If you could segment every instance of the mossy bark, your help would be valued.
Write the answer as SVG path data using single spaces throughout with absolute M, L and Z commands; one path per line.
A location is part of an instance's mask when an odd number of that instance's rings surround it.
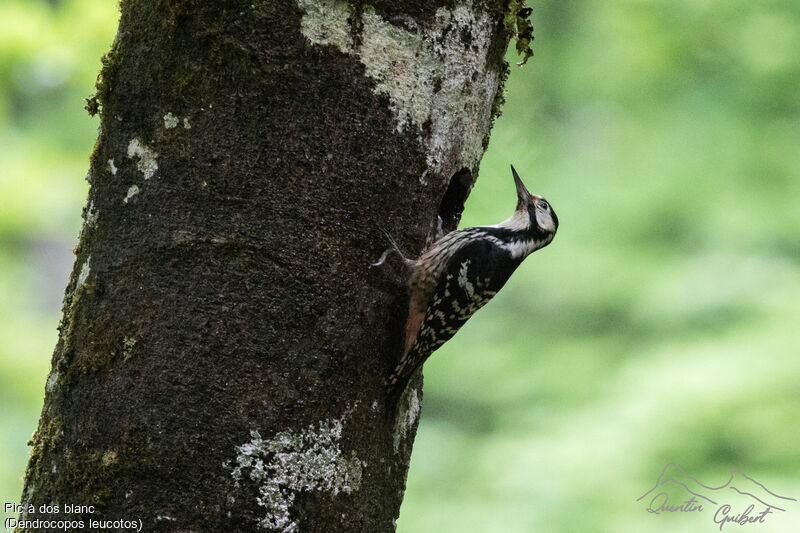
M 88 176 L 91 186 L 73 274 L 66 291 L 62 320 L 39 427 L 33 439 L 22 502 L 33 507 L 22 519 L 47 518 L 37 510 L 41 504 L 63 505 L 57 519 L 140 520 L 144 531 L 392 531 L 401 503 L 417 421 L 419 380 L 398 421 L 386 416 L 382 380 L 400 353 L 406 301 L 403 288 L 384 271 L 367 269 L 386 245 L 378 229 L 386 228 L 411 255 L 419 251 L 436 226 L 437 215 L 454 228 L 475 177 L 507 68 L 502 58 L 510 36 L 503 23 L 507 2 L 397 1 L 366 4 L 336 0 L 271 1 L 123 0 L 118 34 L 97 83 L 102 126 Z M 460 90 L 471 105 L 458 106 L 457 90 L 445 104 L 431 96 L 431 118 L 418 125 L 419 107 L 403 116 L 404 96 L 396 94 L 396 78 L 410 75 L 390 57 L 406 40 L 447 68 L 429 75 L 484 79 L 485 103 L 467 83 Z M 461 135 L 481 138 L 478 157 L 452 139 L 436 140 L 436 105 L 453 114 Z M 310 11 L 342 13 L 338 47 Z M 382 57 L 362 47 L 367 38 L 387 39 L 387 68 L 375 68 Z M 476 64 L 453 56 L 460 41 L 464 54 L 483 59 L 492 76 L 470 71 Z M 93 506 L 92 511 L 66 516 L 64 503 Z M 434 88 L 447 79 L 421 80 Z M 386 35 L 363 35 L 369 29 Z

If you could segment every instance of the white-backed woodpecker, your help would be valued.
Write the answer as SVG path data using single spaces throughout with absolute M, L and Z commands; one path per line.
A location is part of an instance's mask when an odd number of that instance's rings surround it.
M 518 199 L 516 209 L 508 219 L 496 225 L 471 227 L 450 232 L 432 243 L 417 260 L 402 258 L 412 271 L 408 280 L 409 299 L 408 319 L 406 323 L 404 353 L 385 381 L 392 409 L 406 387 L 411 377 L 433 352 L 454 335 L 469 318 L 501 289 L 515 270 L 528 255 L 548 245 L 553 239 L 558 227 L 558 218 L 549 203 L 543 197 L 529 193 L 515 169 L 511 166 Z M 391 250 L 387 250 L 375 266 L 382 264 Z M 400 251 L 393 242 L 395 252 Z

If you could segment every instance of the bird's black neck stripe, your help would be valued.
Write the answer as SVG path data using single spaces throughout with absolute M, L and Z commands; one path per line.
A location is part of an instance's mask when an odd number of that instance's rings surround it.
M 501 241 L 511 243 L 511 242 L 533 240 L 541 241 L 547 239 L 547 233 L 537 226 L 533 225 L 525 230 L 516 230 L 500 227 L 479 227 L 475 228 L 484 232 L 488 235 L 496 238 Z

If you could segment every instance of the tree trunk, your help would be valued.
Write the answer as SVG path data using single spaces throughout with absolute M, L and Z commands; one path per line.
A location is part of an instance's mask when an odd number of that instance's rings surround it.
M 74 269 L 66 291 L 60 333 L 25 481 L 20 519 L 82 520 L 88 530 L 102 528 L 95 520 L 138 520 L 144 531 L 392 531 L 401 503 L 419 409 L 421 380 L 414 381 L 399 418 L 386 417 L 382 380 L 401 353 L 407 301 L 403 287 L 384 270 L 367 268 L 387 245 L 378 229 L 386 228 L 410 255 L 420 251 L 441 216 L 447 229 L 455 227 L 483 155 L 507 68 L 502 58 L 512 31 L 504 20 L 507 1 L 378 1 L 371 6 L 339 0 L 262 1 L 123 0 L 118 33 L 97 83 L 102 125 L 87 178 L 91 186 Z M 58 506 L 59 514 L 48 514 L 41 505 Z

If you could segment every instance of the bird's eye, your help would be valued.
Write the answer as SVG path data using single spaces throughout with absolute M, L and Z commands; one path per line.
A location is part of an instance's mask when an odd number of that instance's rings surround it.
M 537 203 L 538 207 L 543 210 L 546 211 L 548 210 L 549 206 L 547 202 L 543 200 L 542 200 Z

